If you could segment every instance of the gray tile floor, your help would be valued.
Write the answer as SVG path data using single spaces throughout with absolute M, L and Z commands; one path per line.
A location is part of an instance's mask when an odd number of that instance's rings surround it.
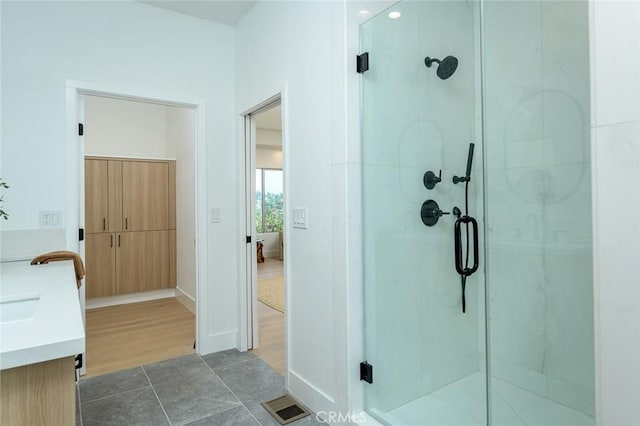
M 220 426 L 279 425 L 259 403 L 285 394 L 284 378 L 268 365 L 251 353 L 230 350 L 205 356 L 194 354 L 136 368 L 81 380 L 77 387 L 77 424 L 82 426 L 105 425 L 213 425 Z M 312 415 L 291 424 L 297 426 L 322 424 Z

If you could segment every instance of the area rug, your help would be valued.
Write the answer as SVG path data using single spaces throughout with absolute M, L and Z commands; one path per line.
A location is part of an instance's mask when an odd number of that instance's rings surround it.
M 280 312 L 284 313 L 284 292 L 283 277 L 279 277 L 275 278 L 258 280 L 258 300 L 263 303 Z

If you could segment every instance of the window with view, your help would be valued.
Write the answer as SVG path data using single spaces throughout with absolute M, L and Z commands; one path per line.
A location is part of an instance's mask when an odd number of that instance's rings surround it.
M 256 169 L 256 229 L 258 233 L 278 232 L 283 230 L 284 205 L 283 194 L 283 174 L 282 170 L 270 169 Z

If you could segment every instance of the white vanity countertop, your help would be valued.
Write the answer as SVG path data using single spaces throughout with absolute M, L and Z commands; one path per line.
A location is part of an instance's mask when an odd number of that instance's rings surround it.
M 72 261 L 59 261 L 41 265 L 32 265 L 27 261 L 0 263 L 0 369 L 6 369 L 79 354 L 85 350 L 85 333 L 74 269 Z

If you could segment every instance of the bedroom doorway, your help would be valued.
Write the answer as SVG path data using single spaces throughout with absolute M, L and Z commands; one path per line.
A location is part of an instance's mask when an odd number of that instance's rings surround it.
M 250 296 L 250 341 L 247 348 L 281 374 L 285 375 L 285 316 L 286 306 L 284 249 L 285 245 L 285 204 L 282 123 L 282 110 L 279 98 L 245 117 L 249 124 L 247 153 L 253 154 L 247 168 L 247 189 L 251 195 L 247 197 L 247 226 L 252 228 L 252 239 L 255 243 L 247 254 L 248 266 L 251 270 L 252 291 L 248 292 Z

